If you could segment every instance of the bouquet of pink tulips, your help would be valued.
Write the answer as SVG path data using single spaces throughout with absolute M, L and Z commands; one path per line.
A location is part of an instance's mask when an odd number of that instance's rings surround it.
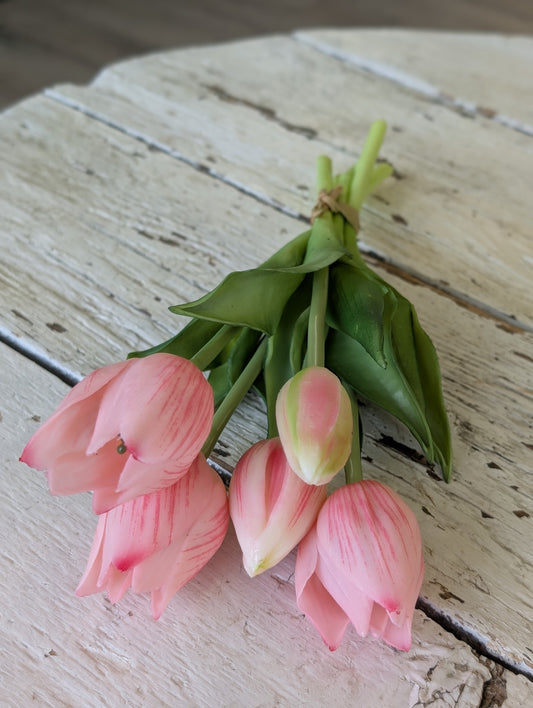
M 255 269 L 231 273 L 215 289 L 197 301 L 169 308 L 191 318 L 191 322 L 169 341 L 98 370 L 77 384 L 28 443 L 20 459 L 34 468 L 45 470 L 52 494 L 69 494 L 91 490 L 98 525 L 87 567 L 76 592 L 81 596 L 105 590 L 113 603 L 130 587 L 136 592 L 151 591 L 153 616 L 157 619 L 173 595 L 205 565 L 221 545 L 231 516 L 242 551 L 245 569 L 252 577 L 273 566 L 298 546 L 295 573 L 296 601 L 332 650 L 339 645 L 349 622 L 362 637 L 370 633 L 403 650 L 410 648 L 413 611 L 422 582 L 424 568 L 420 532 L 414 514 L 395 492 L 380 482 L 362 479 L 359 398 L 371 401 L 403 421 L 419 443 L 427 459 L 439 464 L 447 481 L 451 473 L 450 433 L 441 392 L 440 374 L 435 351 L 410 302 L 367 266 L 358 249 L 359 212 L 366 197 L 393 170 L 376 159 L 386 130 L 382 120 L 373 125 L 356 166 L 334 177 L 329 158 L 319 157 L 317 169 L 318 196 L 309 228 Z M 239 459 L 228 490 L 206 459 L 242 398 L 253 387 L 266 399 L 269 438 L 257 442 Z M 343 470 L 346 483 L 327 496 L 327 484 Z

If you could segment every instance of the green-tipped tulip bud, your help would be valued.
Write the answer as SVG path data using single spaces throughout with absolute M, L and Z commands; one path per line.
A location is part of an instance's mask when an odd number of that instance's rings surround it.
M 326 484 L 345 466 L 351 452 L 353 420 L 349 396 L 338 378 L 330 371 L 323 367 L 307 367 L 291 378 L 280 390 L 276 403 L 276 420 L 281 441 L 289 464 L 296 474 L 309 484 L 319 485 Z

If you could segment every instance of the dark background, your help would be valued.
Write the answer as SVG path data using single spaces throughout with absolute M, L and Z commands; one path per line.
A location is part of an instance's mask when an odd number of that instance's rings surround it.
M 533 34 L 533 0 L 263 0 L 246 2 L 242 0 L 0 0 L 0 109 L 36 91 L 59 82 L 87 83 L 101 67 L 120 59 L 160 49 L 213 42 L 312 27 L 393 27 Z

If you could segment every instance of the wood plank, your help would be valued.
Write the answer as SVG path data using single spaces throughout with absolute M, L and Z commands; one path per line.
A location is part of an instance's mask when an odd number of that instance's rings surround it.
M 413 649 L 408 653 L 397 652 L 378 642 L 358 639 L 352 631 L 336 653 L 330 653 L 295 606 L 291 556 L 271 571 L 251 581 L 242 570 L 237 542 L 232 531 L 213 560 L 173 599 L 159 622 L 150 618 L 148 597 L 129 593 L 114 607 L 101 595 L 78 599 L 73 591 L 85 563 L 95 522 L 88 494 L 56 499 L 48 494 L 43 474 L 25 468 L 16 460 L 27 439 L 68 389 L 58 379 L 4 345 L 0 345 L 0 359 L 2 465 L 0 473 L 0 592 L 2 599 L 1 641 L 5 652 L 0 667 L 3 706 L 35 705 L 73 708 L 127 705 L 160 706 L 189 705 L 246 706 L 345 704 L 355 701 L 364 705 L 415 706 L 438 698 L 466 707 L 479 705 L 489 686 L 497 684 L 507 692 L 506 708 L 523 706 L 533 699 L 533 684 L 478 658 L 467 645 L 454 638 L 417 610 L 415 618 Z
M 16 335 L 34 343 L 63 365 L 80 366 L 84 375 L 96 366 L 124 357 L 128 350 L 142 348 L 169 337 L 185 321 L 168 312 L 167 306 L 199 297 L 235 268 L 253 267 L 286 242 L 294 221 L 237 191 L 160 152 L 46 98 L 37 97 L 4 114 L 1 121 L 0 148 L 4 157 L 0 170 L 4 188 L 0 196 L 4 218 L 0 226 L 1 239 L 7 246 L 0 263 L 5 308 L 2 325 Z M 298 222 L 294 236 L 305 227 Z M 117 322 L 126 323 L 117 331 Z
M 358 31 L 332 30 L 303 31 L 297 34 L 298 39 L 328 54 L 334 54 L 344 61 L 423 93 L 433 99 L 451 103 L 501 122 L 516 126 L 533 134 L 533 103 L 530 99 L 530 88 L 533 83 L 533 38 L 529 36 L 505 36 L 494 34 L 418 31 L 384 28 Z
M 124 357 L 131 347 L 156 343 L 167 336 L 178 320 L 164 312 L 167 304 L 197 296 L 230 270 L 255 264 L 301 229 L 300 222 L 266 206 L 163 152 L 155 152 L 127 135 L 47 99 L 41 98 L 20 105 L 11 115 L 17 152 L 8 153 L 4 166 L 9 191 L 2 194 L 2 240 L 6 244 L 2 273 L 6 302 L 1 324 L 5 332 L 42 350 L 55 361 L 83 372 Z M 425 603 L 509 663 L 533 675 L 529 627 L 522 618 L 530 616 L 533 560 L 529 542 L 532 513 L 530 430 L 533 408 L 530 356 L 533 336 L 446 298 L 439 291 L 385 272 L 385 276 L 413 301 L 440 354 L 446 400 L 450 412 L 455 451 L 455 478 L 450 487 L 436 481 L 432 470 L 396 442 L 413 448 L 413 442 L 397 425 L 368 406 L 364 411 L 368 473 L 392 485 L 409 500 L 421 524 L 426 549 L 427 573 L 422 593 Z M 259 403 L 252 398 L 224 435 L 216 459 L 230 468 L 250 443 L 263 436 L 265 423 Z M 11 140 L 7 127 L 1 138 Z
M 394 165 L 398 179 L 390 179 L 368 203 L 362 214 L 364 244 L 384 259 L 411 270 L 447 291 L 462 296 L 533 328 L 533 298 L 523 296 L 530 291 L 531 253 L 528 212 L 531 138 L 478 114 L 474 120 L 411 90 L 285 37 L 281 37 L 163 54 L 123 63 L 105 70 L 89 88 L 61 86 L 48 94 L 122 129 L 257 195 L 262 200 L 279 204 L 292 212 L 309 214 L 312 197 L 309 184 L 317 154 L 328 153 L 339 171 L 350 166 L 372 119 L 385 116 L 392 128 L 382 154 Z M 456 268 L 458 257 L 464 265 Z
M 433 0 L 405 0 L 400 7 L 393 0 L 354 3 L 350 0 L 331 0 L 327 5 L 273 0 L 266 5 L 254 3 L 244 4 L 239 0 L 203 0 L 199 3 L 170 3 L 166 0 L 152 0 L 149 5 L 142 0 L 69 0 L 68 4 L 61 0 L 19 0 L 0 3 L 0 106 L 6 106 L 58 81 L 87 82 L 101 66 L 128 56 L 156 50 L 276 32 L 291 32 L 294 28 L 331 26 L 344 27 L 426 27 L 462 30 L 532 33 L 533 29 L 533 9 L 529 0 L 477 0 L 448 0 L 445 6 Z

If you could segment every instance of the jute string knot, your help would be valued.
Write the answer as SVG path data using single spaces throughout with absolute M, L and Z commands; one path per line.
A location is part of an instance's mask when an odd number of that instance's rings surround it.
M 334 213 L 339 213 L 352 225 L 356 232 L 359 230 L 359 213 L 356 208 L 346 203 L 338 201 L 342 191 L 342 186 L 338 186 L 328 191 L 323 189 L 319 192 L 317 201 L 311 213 L 311 224 L 318 217 L 323 215 L 328 210 Z

